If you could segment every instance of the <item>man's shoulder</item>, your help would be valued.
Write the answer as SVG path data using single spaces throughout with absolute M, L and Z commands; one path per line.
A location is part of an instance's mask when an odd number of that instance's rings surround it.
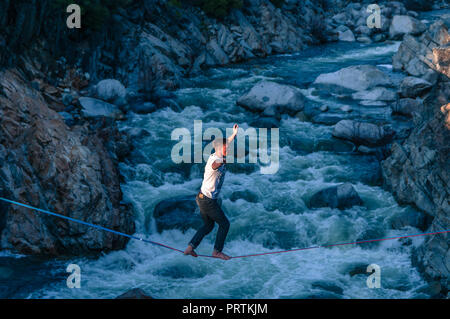
M 211 154 L 208 159 L 206 163 L 206 168 L 211 167 L 212 169 L 212 163 L 218 158 L 215 154 Z
M 211 154 L 208 159 L 208 162 L 213 162 L 220 159 L 216 154 Z

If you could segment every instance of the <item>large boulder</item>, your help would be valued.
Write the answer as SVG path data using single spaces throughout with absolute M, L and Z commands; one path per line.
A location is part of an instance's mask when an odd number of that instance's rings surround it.
M 120 135 L 114 122 L 103 126 L 79 125 L 69 128 L 58 113 L 51 110 L 40 93 L 30 88 L 29 82 L 17 73 L 6 71 L 0 73 L 0 117 L 0 196 L 4 197 L 36 207 L 63 214 L 69 217 L 92 223 L 128 234 L 134 234 L 134 219 L 130 206 L 123 202 L 118 166 L 118 155 L 113 151 L 119 149 Z M 52 256 L 97 254 L 102 251 L 125 248 L 128 238 L 69 221 L 40 214 L 19 206 L 0 203 L 0 249 L 6 249 L 25 254 L 48 255 Z
M 212 39 L 206 46 L 207 51 L 211 56 L 214 60 L 213 64 L 215 64 L 224 65 L 229 63 L 229 59 L 227 55 L 219 45 L 215 39 Z
M 121 82 L 115 79 L 104 79 L 97 83 L 95 87 L 95 93 L 96 97 L 102 100 L 113 103 L 126 98 L 127 93 L 126 89 Z
M 439 56 L 448 52 L 445 48 L 450 41 L 450 36 L 448 30 L 450 25 L 450 21 L 437 21 L 431 25 L 427 31 L 421 36 L 414 36 L 409 34 L 405 35 L 403 40 L 397 52 L 392 59 L 393 70 L 406 70 L 410 75 L 422 77 L 425 72 L 427 67 L 433 64 L 438 70 L 440 65 L 439 61 L 446 61 Z
M 386 127 L 379 126 L 375 124 L 363 122 L 359 122 L 351 120 L 340 120 L 335 126 L 332 133 L 333 136 L 340 139 L 348 140 L 358 145 L 376 146 L 380 146 L 389 143 L 392 139 L 394 135 L 394 131 Z
M 154 298 L 148 295 L 147 295 L 145 291 L 139 288 L 134 288 L 116 297 L 115 299 L 154 299 Z
M 395 101 L 397 96 L 396 92 L 392 90 L 382 87 L 377 87 L 373 89 L 357 92 L 352 94 L 352 98 L 356 100 L 360 100 L 381 101 Z
M 410 16 L 404 15 L 395 15 L 392 20 L 389 30 L 389 35 L 391 39 L 400 39 L 406 34 L 419 35 L 425 31 L 427 27 L 423 23 L 416 19 Z
M 436 70 L 450 78 L 450 49 L 449 51 L 448 46 L 446 47 L 442 47 L 434 48 L 433 51 L 433 63 L 436 67 Z M 448 36 L 449 40 L 450 42 L 450 36 Z
M 359 91 L 369 90 L 379 86 L 387 86 L 391 85 L 391 82 L 387 75 L 376 67 L 371 65 L 358 65 L 356 66 L 352 66 L 341 69 L 335 72 L 323 74 L 319 75 L 314 82 L 313 85 L 321 90 L 330 91 L 337 93 L 352 93 Z
M 84 117 L 88 118 L 92 118 L 103 117 L 115 119 L 121 119 L 123 116 L 123 114 L 118 107 L 112 104 L 103 101 L 98 99 L 87 97 L 79 97 L 79 102 L 82 107 L 81 112 Z
M 413 98 L 417 97 L 421 95 L 432 87 L 431 83 L 423 79 L 415 77 L 406 77 L 402 82 L 400 87 L 402 96 L 408 98 Z
M 298 88 L 288 85 L 279 84 L 274 82 L 264 81 L 255 85 L 249 92 L 242 96 L 237 100 L 237 104 L 254 112 L 263 112 L 268 109 L 274 110 L 278 113 L 287 113 L 293 115 L 302 110 L 304 106 L 304 96 Z
M 355 37 L 353 33 L 349 28 L 348 30 L 341 32 L 343 31 L 338 31 L 338 37 L 339 41 L 350 42 L 355 42 Z
M 402 98 L 404 99 L 400 99 L 392 106 L 392 110 L 394 114 L 398 114 L 410 117 L 412 117 L 414 113 L 421 113 L 423 110 L 423 101 L 420 99 Z
M 327 207 L 343 209 L 349 208 L 355 206 L 359 206 L 363 205 L 363 202 L 356 191 L 350 183 L 346 183 L 330 187 L 322 190 L 314 194 L 311 198 L 308 205 L 312 208 Z
M 151 113 L 157 110 L 158 107 L 153 103 L 151 102 L 141 102 L 143 103 L 138 103 L 130 105 L 130 110 L 138 114 L 146 114 Z
M 198 207 L 195 201 L 195 195 L 190 196 L 181 196 L 163 200 L 156 205 L 154 209 L 153 216 L 156 222 L 157 231 L 161 232 L 168 229 L 178 229 L 185 231 L 190 228 L 197 228 L 201 226 L 202 222 Z

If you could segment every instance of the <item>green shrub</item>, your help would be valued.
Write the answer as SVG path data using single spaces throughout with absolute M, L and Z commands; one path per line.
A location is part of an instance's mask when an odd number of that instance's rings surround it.
M 432 10 L 433 1 L 413 0 L 403 0 L 403 2 L 407 10 L 424 11 L 428 11 Z
M 326 41 L 325 31 L 326 29 L 325 22 L 323 16 L 321 16 L 315 15 L 312 19 L 310 25 L 310 32 L 313 38 L 319 42 L 320 43 L 325 43 Z
M 54 0 L 52 3 L 54 7 L 65 12 L 68 5 L 74 3 L 79 5 L 81 9 L 82 20 L 82 29 L 88 29 L 94 31 L 99 31 L 109 20 L 112 14 L 114 14 L 119 8 L 124 7 L 131 3 L 131 0 L 76 0 L 78 1 L 70 0 Z
M 196 5 L 202 8 L 202 9 L 207 15 L 218 19 L 222 19 L 228 15 L 231 9 L 238 9 L 242 8 L 243 4 L 242 0 L 195 0 L 190 2 L 194 5 Z
M 271 1 L 273 5 L 278 8 L 281 8 L 285 2 L 285 0 L 270 0 L 270 3 Z

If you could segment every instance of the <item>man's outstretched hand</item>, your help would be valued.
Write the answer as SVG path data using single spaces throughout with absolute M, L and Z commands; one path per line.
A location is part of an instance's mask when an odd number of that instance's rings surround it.
M 238 132 L 238 129 L 240 127 L 236 124 L 234 124 L 233 128 L 233 132 L 231 136 L 227 138 L 227 144 L 231 144 L 233 141 Z
M 236 124 L 234 124 L 233 129 L 233 134 L 236 135 L 238 131 L 239 126 Z

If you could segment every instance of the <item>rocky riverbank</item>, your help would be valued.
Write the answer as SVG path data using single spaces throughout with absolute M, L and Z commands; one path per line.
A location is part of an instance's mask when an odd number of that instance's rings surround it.
M 113 121 L 103 118 L 98 118 L 93 121 L 84 121 L 69 128 L 60 114 L 50 108 L 42 93 L 29 86 L 23 75 L 17 71 L 7 70 L 0 72 L 0 155 L 0 195 L 4 197 L 38 207 L 130 234 L 134 232 L 134 221 L 132 212 L 129 207 L 122 202 L 119 173 L 117 169 L 118 161 L 126 156 L 128 144 L 119 133 Z M 1 248 L 28 254 L 51 255 L 70 255 L 96 253 L 101 251 L 123 248 L 127 241 L 122 237 L 33 212 L 27 209 L 1 202 L 0 207 L 0 216 Z
M 429 231 L 436 232 L 450 229 L 450 188 L 448 183 L 450 168 L 449 153 L 450 127 L 449 116 L 450 84 L 449 80 L 450 72 L 449 64 L 450 60 L 449 36 L 450 19 L 446 19 L 435 23 L 421 36 L 406 36 L 393 60 L 394 68 L 405 71 L 409 76 L 403 81 L 401 90 L 403 97 L 397 103 L 403 111 L 406 107 L 408 111 L 402 112 L 412 116 L 414 127 L 411 133 L 403 143 L 393 143 L 390 156 L 382 163 L 384 181 L 387 188 L 391 190 L 401 204 L 411 204 L 416 206 L 433 218 Z M 427 278 L 436 285 L 436 289 L 445 295 L 449 292 L 450 264 L 450 238 L 448 234 L 440 234 L 429 238 L 415 253 L 415 262 L 423 271 Z M 416 88 L 412 96 L 406 86 Z

